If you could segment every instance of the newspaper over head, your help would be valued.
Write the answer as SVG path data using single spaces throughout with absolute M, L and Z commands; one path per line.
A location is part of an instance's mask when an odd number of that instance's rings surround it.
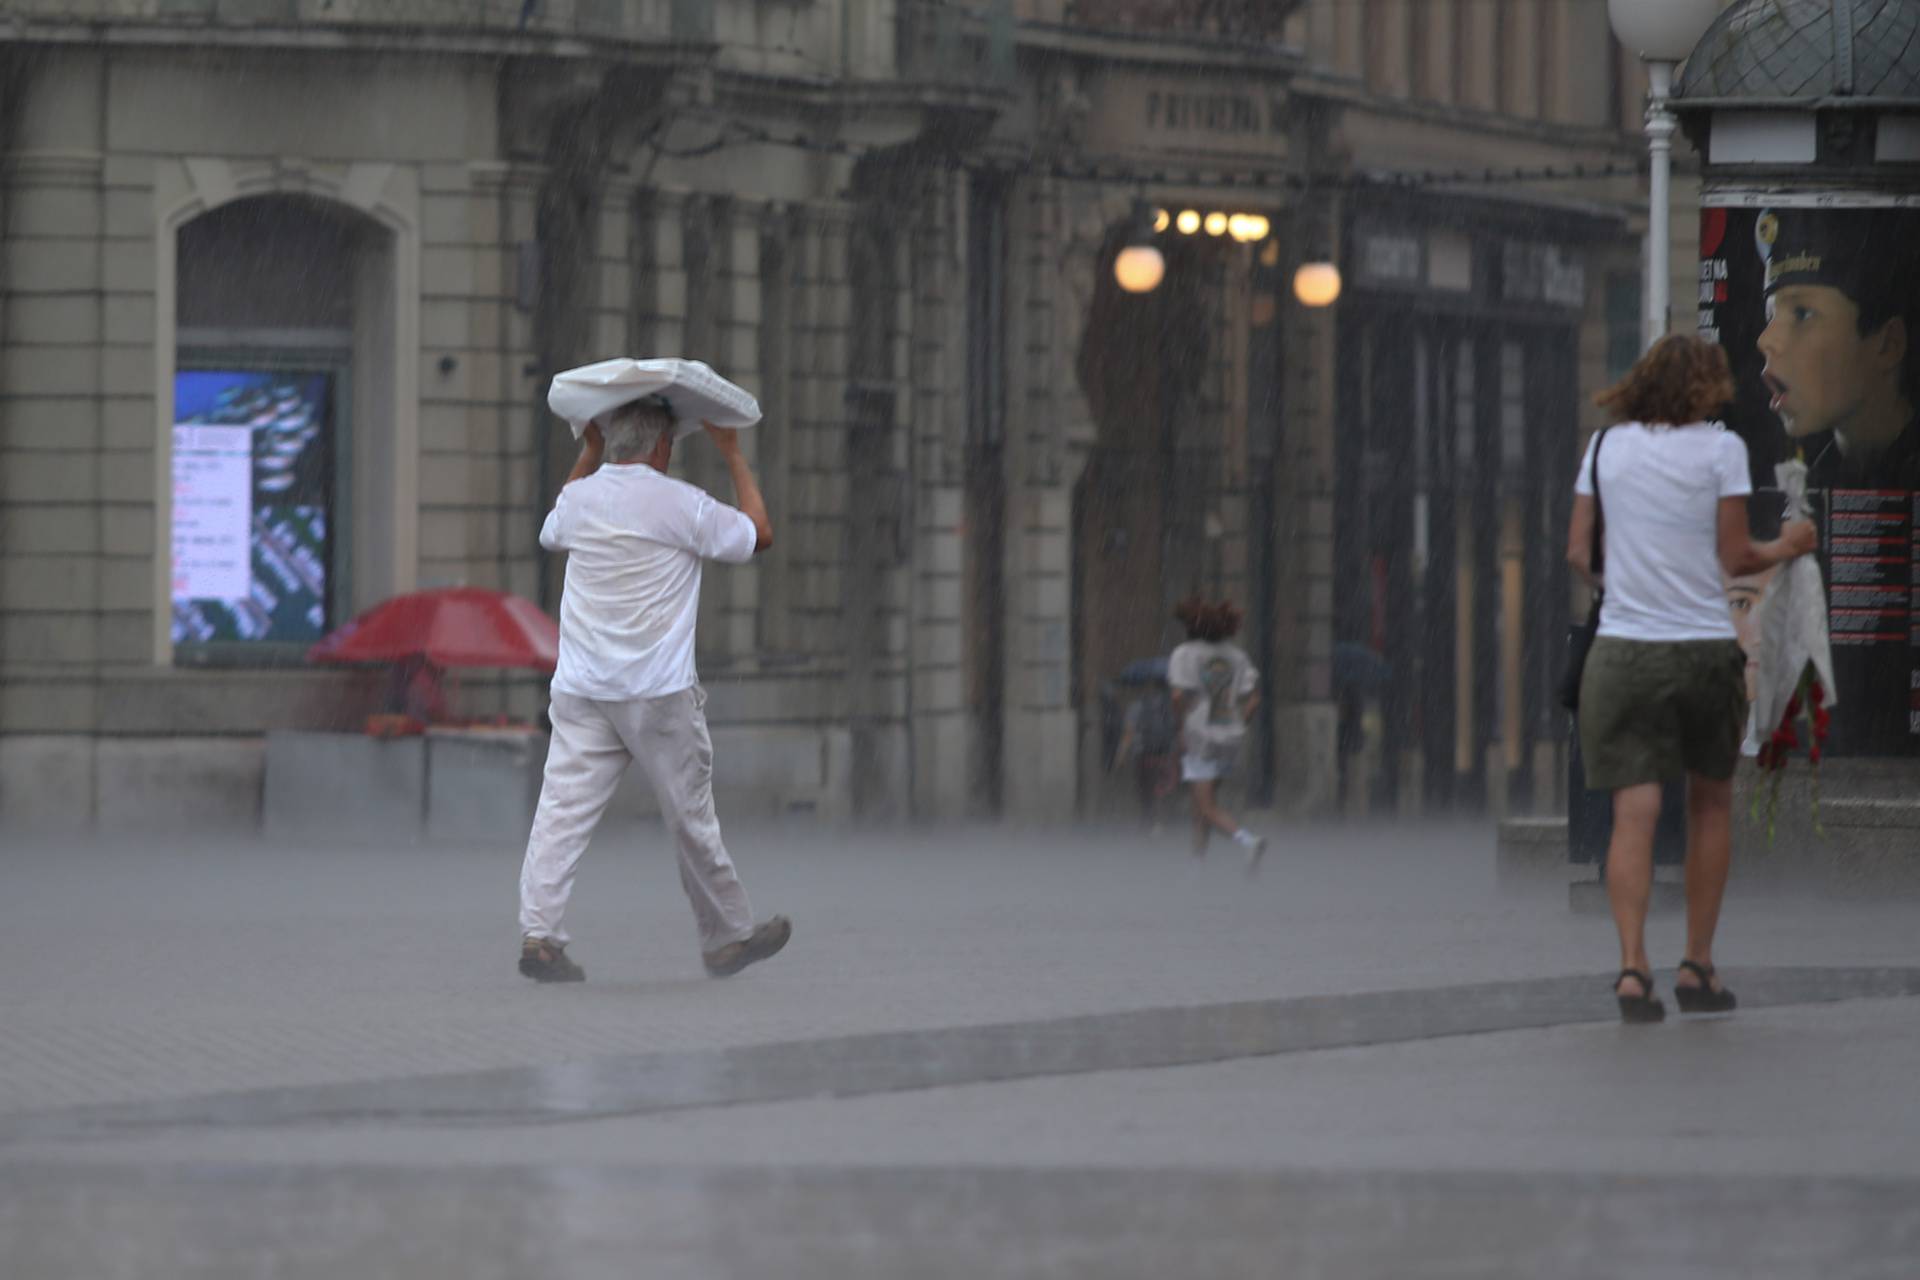
M 550 409 L 569 423 L 575 440 L 581 437 L 587 425 L 625 404 L 655 396 L 665 400 L 675 418 L 675 441 L 701 429 L 703 423 L 734 429 L 750 427 L 761 420 L 761 410 L 753 395 L 714 372 L 705 362 L 675 358 L 636 359 L 623 357 L 605 360 L 557 374 L 547 396 Z

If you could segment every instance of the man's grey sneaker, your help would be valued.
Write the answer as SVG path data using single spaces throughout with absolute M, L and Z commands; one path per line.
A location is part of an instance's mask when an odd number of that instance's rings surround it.
M 732 976 L 751 964 L 771 957 L 784 948 L 791 936 L 792 928 L 790 920 L 783 916 L 775 916 L 758 926 L 750 937 L 704 953 L 703 960 L 708 973 L 715 977 Z
M 585 970 L 566 956 L 564 946 L 549 939 L 528 937 L 523 940 L 518 972 L 531 979 L 544 983 L 585 981 Z

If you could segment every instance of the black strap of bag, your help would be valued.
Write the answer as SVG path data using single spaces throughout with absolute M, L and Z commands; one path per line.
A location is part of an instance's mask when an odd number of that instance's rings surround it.
M 1570 628 L 1568 647 L 1568 665 L 1560 690 L 1560 702 L 1570 712 L 1577 712 L 1580 686 L 1586 660 L 1597 633 L 1605 588 L 1595 588 L 1586 621 Z M 1590 570 L 1593 577 L 1600 578 L 1604 567 L 1604 513 L 1598 469 L 1600 451 L 1609 428 L 1603 428 L 1596 439 L 1589 469 L 1589 479 L 1595 503 L 1595 517 L 1591 535 Z

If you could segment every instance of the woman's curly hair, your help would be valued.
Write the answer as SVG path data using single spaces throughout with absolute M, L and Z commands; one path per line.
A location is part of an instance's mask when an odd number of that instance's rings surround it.
M 1174 616 L 1187 630 L 1188 638 L 1213 643 L 1224 641 L 1238 632 L 1244 616 L 1231 600 L 1225 599 L 1210 603 L 1199 595 L 1193 595 L 1179 602 L 1174 611 Z
M 1594 402 L 1617 420 L 1650 424 L 1683 425 L 1711 419 L 1735 397 L 1735 385 L 1724 348 L 1695 336 L 1675 334 L 1660 339 L 1636 363 L 1620 382 L 1597 395 Z

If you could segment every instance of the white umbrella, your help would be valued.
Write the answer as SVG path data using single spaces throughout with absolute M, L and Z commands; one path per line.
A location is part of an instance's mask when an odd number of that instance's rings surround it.
M 658 396 L 666 400 L 676 421 L 675 440 L 699 430 L 703 422 L 730 429 L 754 426 L 763 415 L 754 396 L 716 373 L 704 362 L 675 358 L 637 359 L 621 357 L 602 361 L 563 372 L 554 377 L 548 396 L 549 409 L 569 422 L 574 437 L 578 440 L 589 423 L 632 401 Z

